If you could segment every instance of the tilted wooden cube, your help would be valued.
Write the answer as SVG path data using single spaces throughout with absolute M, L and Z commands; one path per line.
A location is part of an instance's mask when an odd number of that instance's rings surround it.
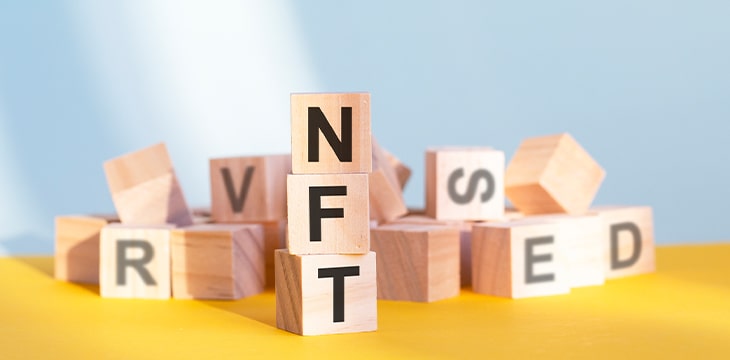
M 278 328 L 302 335 L 312 335 L 376 331 L 377 325 L 376 254 L 372 252 L 360 255 L 327 254 L 323 255 L 294 255 L 283 249 L 276 251 L 276 322 Z
M 390 165 L 395 171 L 398 182 L 400 186 L 401 190 L 403 190 L 407 184 L 412 174 L 412 170 L 398 158 L 393 154 L 383 148 L 381 148 L 387 160 Z
M 519 221 L 511 223 L 496 223 L 478 224 L 473 227 L 472 244 L 472 285 L 473 292 L 503 297 L 518 298 L 563 294 L 570 292 L 567 262 L 564 253 L 564 244 L 560 235 L 561 227 L 560 223 Z
M 431 302 L 458 296 L 460 291 L 460 231 L 453 227 L 438 225 L 392 224 L 371 229 L 371 249 L 378 254 L 377 261 L 378 299 L 422 302 Z
M 239 299 L 263 292 L 265 279 L 264 237 L 262 225 L 249 224 L 206 224 L 171 230 L 172 288 L 173 297 L 181 299 Z
M 522 142 L 509 164 L 505 174 L 506 195 L 515 207 L 524 214 L 541 214 L 554 213 L 583 214 L 587 212 L 605 176 L 605 172 L 600 166 L 568 133 L 527 139 Z
M 384 149 L 380 147 L 375 139 L 372 140 L 373 170 L 369 175 L 370 218 L 380 223 L 383 223 L 391 221 L 407 214 L 407 208 L 403 197 L 402 188 L 399 182 L 396 170 L 391 164 Z
M 370 248 L 368 180 L 367 174 L 327 174 L 323 175 L 288 175 L 288 250 L 293 254 L 366 254 Z
M 158 144 L 105 162 L 104 167 L 109 187 L 117 213 L 122 223 L 133 224 L 174 224 L 178 226 L 187 226 L 193 223 L 192 216 L 175 173 L 166 148 L 164 144 Z
M 273 221 L 286 219 L 286 176 L 291 170 L 291 155 L 279 155 L 240 157 L 210 159 L 211 196 L 212 200 L 211 210 L 214 221 L 218 223 L 237 223 L 245 221 Z
M 167 299 L 171 297 L 171 279 L 170 230 L 175 227 L 171 225 L 149 225 L 141 226 L 118 224 L 112 224 L 102 228 L 100 242 L 100 292 L 102 297 L 121 298 L 134 298 Z
M 445 147 L 429 149 L 426 153 L 426 213 L 432 217 L 444 220 L 487 220 L 502 219 L 504 215 L 504 152 L 486 147 Z
M 606 279 L 610 279 L 655 272 L 656 267 L 654 232 L 652 208 L 647 206 L 599 206 L 591 209 L 591 213 L 596 214 L 602 219 L 602 232 L 607 240 L 604 245 Z
M 110 223 L 119 220 L 101 216 L 82 215 L 78 216 L 59 216 L 55 218 L 55 241 L 54 274 L 55 279 L 77 283 L 98 284 L 99 280 L 100 233 L 103 227 Z
M 292 174 L 368 173 L 372 170 L 371 146 L 370 93 L 321 93 L 319 94 L 291 94 L 292 167 Z

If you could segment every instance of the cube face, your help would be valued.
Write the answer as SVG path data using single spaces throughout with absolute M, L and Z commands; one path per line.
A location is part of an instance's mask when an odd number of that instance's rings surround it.
M 342 93 L 338 94 L 291 94 L 292 138 L 292 173 L 297 174 L 367 173 L 372 170 L 370 107 L 370 95 L 366 93 Z
M 655 272 L 656 263 L 655 256 L 655 244 L 653 226 L 653 216 L 651 207 L 641 206 L 625 207 L 613 206 L 591 208 L 591 212 L 598 215 L 602 221 L 602 231 L 605 240 L 604 249 L 606 278 L 610 279 Z
M 179 226 L 186 226 L 192 224 L 192 216 L 187 204 L 171 163 L 165 144 L 158 144 L 111 160 L 104 163 L 104 168 L 114 204 L 120 218 L 123 223 L 146 225 L 170 223 Z
M 429 149 L 426 154 L 426 213 L 437 219 L 466 220 L 491 220 L 504 218 L 504 152 L 485 147 L 465 148 L 454 147 Z
M 368 174 L 330 174 L 326 175 L 288 175 L 288 249 L 293 254 L 366 254 L 369 250 L 369 227 Z
M 563 241 L 565 250 L 564 252 L 567 269 L 568 284 L 572 288 L 577 287 L 601 285 L 605 283 L 605 247 L 609 240 L 608 235 L 604 230 L 603 221 L 599 216 L 595 215 L 578 216 L 574 215 L 546 215 L 542 216 L 535 216 L 525 219 L 529 221 L 542 221 L 559 223 L 561 227 L 559 234 Z
M 410 224 L 433 225 L 445 226 L 459 230 L 460 238 L 460 274 L 461 286 L 464 287 L 470 286 L 472 282 L 472 254 L 472 226 L 480 222 L 452 220 L 438 220 L 425 215 L 415 214 L 408 214 L 390 223 L 393 224 Z M 372 244 L 372 236 L 371 241 Z
M 276 277 L 277 328 L 303 335 L 314 335 L 373 331 L 377 328 L 376 254 L 372 252 L 362 255 L 293 255 L 284 250 L 276 250 Z
M 389 164 L 395 171 L 396 176 L 401 189 L 404 189 L 406 185 L 412 174 L 412 169 L 405 164 L 393 154 L 382 148 L 383 153 Z
M 274 256 L 275 250 L 286 248 L 286 242 L 287 220 L 279 220 L 277 221 L 246 222 L 250 224 L 258 224 L 263 227 L 265 266 L 265 287 L 274 286 L 275 279 L 274 264 Z
M 460 233 L 458 229 L 446 226 L 436 225 L 392 224 L 373 229 L 371 239 L 372 250 L 378 254 L 378 299 L 424 302 L 430 302 L 458 296 L 460 289 L 460 269 L 459 265 L 460 249 Z
M 220 223 L 234 223 L 248 221 L 273 221 L 286 219 L 286 176 L 291 170 L 291 156 L 287 155 L 279 155 L 210 159 L 210 171 L 212 203 L 211 209 L 213 219 Z
M 521 144 L 509 165 L 505 174 L 506 195 L 518 210 L 526 214 L 564 213 L 573 214 L 583 214 L 587 211 L 605 176 L 605 172 L 595 160 L 568 134 L 560 134 L 527 139 Z
M 172 276 L 173 297 L 184 299 L 237 299 L 257 294 L 263 291 L 265 270 L 263 229 L 261 225 L 240 225 L 208 224 L 173 230 L 171 236 Z
M 383 169 L 377 169 L 368 175 L 368 180 L 370 208 L 370 218 L 380 223 L 392 221 L 406 214 L 407 210 L 400 188 L 394 186 L 392 182 L 387 179 Z
M 553 223 L 506 223 L 504 224 L 493 224 L 475 225 L 473 229 L 472 248 L 472 283 L 474 292 L 512 298 L 520 298 L 564 294 L 570 292 L 566 262 L 564 256 L 564 245 L 560 235 L 561 225 Z
M 102 217 L 84 216 L 60 216 L 55 218 L 55 246 L 54 275 L 55 279 L 78 283 L 99 284 L 99 251 L 100 234 L 103 227 L 110 222 Z
M 103 228 L 101 233 L 100 248 L 100 291 L 102 297 L 123 298 L 135 298 L 168 299 L 171 295 L 170 230 L 175 227 L 169 225 L 147 226 L 116 225 L 112 224 Z

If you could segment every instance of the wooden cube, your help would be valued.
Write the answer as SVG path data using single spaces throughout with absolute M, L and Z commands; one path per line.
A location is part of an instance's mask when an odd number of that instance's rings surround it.
M 210 159 L 210 173 L 212 204 L 211 210 L 214 221 L 218 223 L 237 223 L 245 221 L 273 221 L 286 219 L 286 176 L 291 170 L 291 155 L 280 155 L 224 158 Z
M 568 269 L 564 254 L 564 245 L 560 235 L 561 227 L 560 223 L 519 221 L 511 223 L 494 223 L 478 224 L 473 227 L 472 242 L 472 282 L 473 292 L 511 298 L 524 298 L 568 293 L 570 289 L 568 282 Z
M 171 281 L 170 230 L 175 227 L 171 225 L 153 225 L 141 226 L 118 224 L 112 224 L 102 228 L 100 242 L 100 292 L 102 297 L 117 298 L 134 298 L 167 299 L 171 297 Z
M 562 237 L 565 248 L 565 258 L 568 270 L 568 283 L 571 288 L 587 286 L 602 285 L 605 281 L 605 245 L 608 241 L 608 234 L 604 231 L 603 222 L 599 216 L 593 215 L 582 216 L 578 215 L 560 215 L 531 216 L 523 219 L 529 221 L 542 220 L 552 222 L 558 222 L 561 226 L 561 231 L 556 235 Z
M 297 174 L 367 173 L 371 172 L 371 138 L 370 93 L 335 93 L 333 94 L 291 94 L 292 161 L 292 173 Z
M 391 221 L 407 214 L 407 208 L 402 193 L 402 189 L 400 185 L 396 171 L 391 165 L 384 150 L 380 147 L 375 139 L 372 140 L 373 168 L 373 172 L 369 174 L 370 219 L 383 223 Z
M 599 206 L 591 209 L 591 213 L 596 214 L 602 218 L 605 243 L 604 247 L 606 278 L 611 279 L 640 274 L 651 273 L 655 271 L 655 247 L 652 208 L 647 206 Z
M 173 297 L 181 299 L 238 299 L 261 293 L 264 288 L 265 277 L 264 240 L 263 226 L 254 224 L 207 224 L 172 230 L 171 235 L 172 287 Z
M 323 175 L 288 175 L 288 249 L 293 254 L 366 254 L 370 249 L 369 238 L 368 174 L 327 174 Z
M 460 231 L 453 227 L 438 225 L 392 224 L 371 229 L 371 248 L 377 255 L 377 287 L 379 299 L 421 302 L 431 302 L 458 296 L 460 289 Z
M 323 255 L 294 255 L 285 250 L 276 250 L 276 322 L 278 328 L 302 335 L 314 335 L 376 331 L 377 325 L 376 256 L 374 252 L 358 255 L 327 254 Z
M 99 257 L 100 253 L 99 246 L 101 229 L 112 221 L 108 217 L 92 216 L 57 216 L 55 220 L 55 242 L 54 275 L 56 279 L 77 283 L 99 284 Z
M 394 155 L 385 149 L 382 150 L 387 160 L 390 165 L 395 171 L 401 190 L 403 190 L 405 187 L 412 174 L 411 168 L 409 167 Z
M 265 287 L 273 287 L 275 279 L 274 270 L 274 256 L 275 250 L 286 248 L 286 242 L 287 220 L 280 220 L 276 221 L 245 222 L 251 224 L 260 224 L 263 228 L 265 264 Z
M 502 219 L 504 215 L 504 152 L 485 147 L 445 147 L 429 149 L 426 153 L 426 211 L 429 216 L 439 219 L 458 220 L 479 220 Z
M 176 176 L 165 145 L 161 143 L 105 162 L 104 167 L 112 198 L 118 214 L 123 223 L 140 225 L 171 224 L 179 226 L 187 226 L 193 223 L 191 214 Z
M 538 214 L 557 213 L 580 214 L 586 213 L 598 190 L 605 176 L 605 172 L 600 166 L 569 134 L 560 134 L 526 139 L 519 147 L 507 168 L 505 176 L 506 195 L 515 207 L 525 214 Z
M 447 226 L 458 230 L 460 235 L 460 257 L 459 261 L 460 265 L 460 278 L 462 287 L 467 287 L 471 285 L 472 270 L 471 265 L 471 246 L 472 228 L 474 224 L 478 224 L 479 222 L 452 220 L 438 220 L 415 212 L 414 214 L 410 214 L 395 220 L 389 224 L 410 224 L 433 225 Z M 372 243 L 372 235 L 371 240 Z

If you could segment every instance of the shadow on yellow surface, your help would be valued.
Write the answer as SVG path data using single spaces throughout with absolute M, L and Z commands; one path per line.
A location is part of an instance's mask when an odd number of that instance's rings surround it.
M 274 294 L 271 289 L 260 295 L 236 301 L 148 300 L 103 299 L 98 296 L 98 289 L 55 281 L 48 275 L 53 261 L 49 258 L 0 259 L 0 353 L 3 358 L 288 358 L 306 359 L 347 358 L 560 358 L 729 358 L 730 352 L 730 244 L 661 247 L 657 250 L 658 273 L 610 281 L 603 286 L 574 289 L 571 294 L 551 297 L 512 300 L 480 295 L 464 289 L 459 297 L 429 304 L 379 301 L 379 331 L 371 333 L 302 337 L 276 329 Z

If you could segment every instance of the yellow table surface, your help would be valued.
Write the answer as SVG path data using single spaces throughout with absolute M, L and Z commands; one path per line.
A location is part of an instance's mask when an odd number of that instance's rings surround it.
M 273 290 L 239 301 L 144 300 L 102 299 L 98 294 L 98 287 L 65 283 L 52 279 L 52 258 L 0 258 L 0 358 L 186 358 L 209 359 L 230 358 L 371 359 L 383 357 L 402 358 L 592 358 L 730 358 L 730 244 L 658 247 L 658 271 L 653 274 L 608 281 L 604 286 L 574 289 L 570 295 L 514 300 L 478 295 L 465 288 L 459 297 L 430 304 L 379 301 L 379 331 L 370 333 L 301 337 L 275 328 L 275 303 Z

